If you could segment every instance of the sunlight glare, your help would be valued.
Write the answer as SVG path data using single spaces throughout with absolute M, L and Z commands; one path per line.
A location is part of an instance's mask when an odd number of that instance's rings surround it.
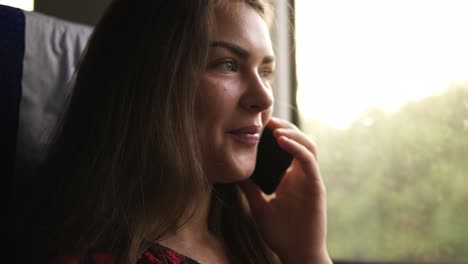
M 443 1 L 411 0 L 321 0 L 296 0 L 296 32 L 298 88 L 297 98 L 301 114 L 306 119 L 318 119 L 337 128 L 345 128 L 357 117 L 371 106 L 376 106 L 388 111 L 396 111 L 401 105 L 410 100 L 416 100 L 447 89 L 451 84 L 468 80 L 468 35 L 466 31 L 468 24 L 468 1 L 447 0 Z
M 0 0 L 0 5 L 6 5 L 22 9 L 26 11 L 33 11 L 34 7 L 34 0 Z

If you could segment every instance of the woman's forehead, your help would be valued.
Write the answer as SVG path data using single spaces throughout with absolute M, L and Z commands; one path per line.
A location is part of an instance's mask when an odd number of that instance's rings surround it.
M 235 9 L 247 7 L 252 9 L 256 11 L 263 19 L 269 27 L 273 18 L 273 7 L 269 4 L 268 0 L 215 0 L 214 7 L 224 9 L 231 11 Z
M 251 52 L 257 52 L 266 53 L 265 55 L 273 56 L 273 52 L 268 27 L 262 16 L 255 9 L 240 1 L 236 1 L 237 3 L 222 5 L 225 7 L 217 8 L 215 9 L 214 32 L 212 42 L 223 42 L 232 43 L 242 48 Z M 232 6 L 234 8 L 227 8 Z

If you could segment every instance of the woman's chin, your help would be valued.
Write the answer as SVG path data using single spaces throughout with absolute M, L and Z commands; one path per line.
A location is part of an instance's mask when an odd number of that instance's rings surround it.
M 240 182 L 245 180 L 249 178 L 252 174 L 255 168 L 256 160 L 256 153 L 243 153 L 243 155 L 233 155 L 225 156 L 225 160 L 217 163 L 211 163 L 212 168 L 209 168 L 207 176 L 211 182 L 216 183 L 229 183 Z M 214 166 L 214 164 L 218 164 Z
M 215 175 L 219 175 L 210 179 L 212 183 L 231 183 L 240 182 L 248 179 L 252 175 L 254 168 L 255 167 L 251 167 L 243 166 L 245 167 L 229 168 L 225 168 L 224 170 L 220 171 Z
M 232 181 L 238 182 L 243 181 L 249 178 L 252 174 L 255 168 L 256 161 L 254 156 L 249 158 L 246 158 L 237 160 L 235 161 L 233 166 L 232 171 L 233 172 L 230 178 L 234 180 Z

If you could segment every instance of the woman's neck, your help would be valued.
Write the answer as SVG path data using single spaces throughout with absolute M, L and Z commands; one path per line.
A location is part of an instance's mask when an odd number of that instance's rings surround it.
M 200 198 L 195 206 L 193 213 L 187 222 L 173 234 L 172 234 L 167 238 L 175 237 L 181 241 L 196 241 L 200 240 L 204 238 L 210 234 L 208 226 L 208 219 L 210 210 L 211 202 L 211 190 L 207 190 L 204 195 Z
M 201 263 L 227 263 L 227 258 L 222 240 L 209 231 L 209 217 L 211 202 L 211 189 L 198 201 L 194 213 L 187 223 L 174 233 L 166 237 L 158 243 L 175 251 L 181 254 L 189 257 Z

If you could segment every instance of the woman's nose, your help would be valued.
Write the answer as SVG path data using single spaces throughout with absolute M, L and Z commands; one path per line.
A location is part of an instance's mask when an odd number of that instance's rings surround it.
M 258 73 L 250 75 L 246 82 L 246 88 L 245 92 L 241 98 L 242 107 L 251 112 L 262 112 L 268 110 L 273 104 L 274 100 L 271 87 L 267 80 L 261 78 Z

